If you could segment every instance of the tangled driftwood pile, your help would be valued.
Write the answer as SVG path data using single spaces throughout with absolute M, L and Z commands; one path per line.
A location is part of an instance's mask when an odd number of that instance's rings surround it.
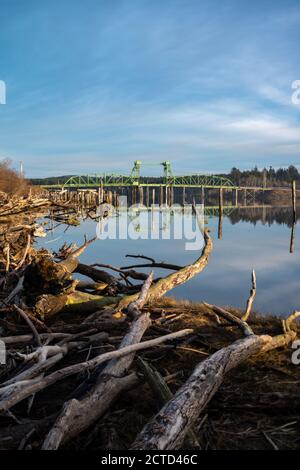
M 227 373 L 252 356 L 288 345 L 296 336 L 293 326 L 297 313 L 284 322 L 284 331 L 274 336 L 255 334 L 248 322 L 256 290 L 255 273 L 252 279 L 252 287 L 245 314 L 241 317 L 214 305 L 204 304 L 205 318 L 209 317 L 215 328 L 223 329 L 230 325 L 235 332 L 235 339 L 214 352 L 200 352 L 201 360 L 190 375 L 173 394 L 168 385 L 168 378 L 164 377 L 149 362 L 149 358 L 168 354 L 172 349 L 198 351 L 196 347 L 202 334 L 195 328 L 176 328 L 185 312 L 166 310 L 158 306 L 162 297 L 173 288 L 201 272 L 207 264 L 214 245 L 208 231 L 204 231 L 205 246 L 200 256 L 193 264 L 181 267 L 149 260 L 141 266 L 162 267 L 174 271 L 164 278 L 154 279 L 153 272 L 147 274 L 136 270 L 137 265 L 123 268 L 97 264 L 90 266 L 79 263 L 79 256 L 94 240 L 85 240 L 81 247 L 63 245 L 57 254 L 35 249 L 32 244 L 34 237 L 44 235 L 44 229 L 36 224 L 34 210 L 53 205 L 52 201 L 42 200 L 7 202 L 1 206 L 0 217 L 15 216 L 28 210 L 32 219 L 25 224 L 14 218 L 2 224 L 0 259 L 0 316 L 1 338 L 7 349 L 6 364 L 0 367 L 0 448 L 33 448 L 56 449 L 79 438 L 89 430 L 89 440 L 116 400 L 147 382 L 161 408 L 159 412 L 140 428 L 132 442 L 126 445 L 133 449 L 175 449 L 183 446 L 201 447 L 197 433 L 197 421 L 224 380 Z M 76 272 L 88 277 L 91 281 L 79 281 L 73 277 Z M 123 411 L 130 421 L 130 413 L 137 404 L 133 403 Z M 236 327 L 243 338 L 237 339 Z M 133 284 L 133 280 L 144 284 Z

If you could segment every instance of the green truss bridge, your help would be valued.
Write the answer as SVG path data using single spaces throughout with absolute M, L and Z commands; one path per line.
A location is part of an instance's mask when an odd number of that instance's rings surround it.
M 72 176 L 67 180 L 62 183 L 43 185 L 44 188 L 51 189 L 84 189 L 102 187 L 118 188 L 125 187 L 141 187 L 145 186 L 156 187 L 162 186 L 173 187 L 186 187 L 197 188 L 201 187 L 210 188 L 222 188 L 235 189 L 236 187 L 229 178 L 224 177 L 217 175 L 211 175 L 198 173 L 194 173 L 189 175 L 178 176 L 173 174 L 170 161 L 166 161 L 159 164 L 163 167 L 163 174 L 159 177 L 151 177 L 141 176 L 140 172 L 142 163 L 139 161 L 135 161 L 132 171 L 129 175 L 110 173 L 79 175 Z

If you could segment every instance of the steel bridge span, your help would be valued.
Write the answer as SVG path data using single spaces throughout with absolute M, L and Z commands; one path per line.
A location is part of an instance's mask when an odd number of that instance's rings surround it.
M 142 165 L 142 161 L 135 161 L 132 171 L 129 175 L 110 173 L 79 175 L 74 175 L 70 177 L 65 181 L 61 183 L 42 185 L 44 189 L 62 190 L 91 189 L 100 187 L 104 188 L 149 187 L 155 188 L 156 187 L 193 188 L 224 189 L 233 190 L 256 191 L 270 191 L 275 190 L 286 191 L 290 191 L 290 188 L 286 187 L 239 186 L 234 184 L 229 178 L 219 175 L 196 173 L 179 176 L 173 174 L 170 161 L 166 161 L 159 164 L 163 169 L 163 174 L 159 177 L 153 177 L 141 176 L 140 171 Z M 157 164 L 146 164 L 146 166 L 157 166 Z
M 199 188 L 199 187 L 214 188 L 224 188 L 233 189 L 236 187 L 229 178 L 224 177 L 217 175 L 212 175 L 197 173 L 189 175 L 177 176 L 173 174 L 170 161 L 165 161 L 160 164 L 163 168 L 163 174 L 159 177 L 149 177 L 141 176 L 140 171 L 142 163 L 135 160 L 133 169 L 129 175 L 110 173 L 79 175 L 72 176 L 66 181 L 62 183 L 43 185 L 44 188 L 71 189 L 106 187 L 145 187 L 158 187 L 163 186 Z

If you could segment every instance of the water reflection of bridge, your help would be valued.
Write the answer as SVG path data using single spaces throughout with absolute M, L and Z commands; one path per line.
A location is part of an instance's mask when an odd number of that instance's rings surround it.
M 220 206 L 204 206 L 204 214 L 208 216 L 215 216 L 215 217 L 220 215 L 220 211 L 222 211 L 223 215 L 228 216 L 235 210 L 238 209 L 245 209 L 249 210 L 254 209 L 260 209 L 262 212 L 262 217 L 266 216 L 266 211 L 268 208 L 272 208 L 272 206 L 270 205 L 243 205 L 239 204 L 241 205 L 226 205 L 221 208 L 220 210 Z M 288 206 L 281 206 L 286 208 Z
M 249 210 L 254 209 L 260 209 L 262 212 L 262 220 L 266 215 L 267 209 L 271 209 L 273 207 L 270 205 L 259 205 L 254 205 L 225 205 L 221 209 L 219 205 L 215 205 L 211 206 L 206 205 L 202 205 L 204 216 L 211 217 L 228 216 L 233 213 L 237 209 L 245 209 Z M 184 213 L 193 212 L 191 205 L 182 205 L 176 204 L 172 206 L 162 205 L 152 205 L 148 206 L 139 204 L 137 204 L 132 208 L 131 206 L 130 210 L 134 212 L 139 212 L 152 210 L 156 210 L 162 212 L 166 210 L 172 213 Z M 278 208 L 290 208 L 287 206 L 275 206 Z M 122 207 L 117 207 L 118 210 L 122 210 Z M 128 210 L 127 206 L 123 209 Z

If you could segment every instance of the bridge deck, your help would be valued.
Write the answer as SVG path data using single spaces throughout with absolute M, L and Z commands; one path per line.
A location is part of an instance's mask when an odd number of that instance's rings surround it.
M 105 183 L 101 185 L 104 187 L 113 187 L 117 188 L 128 187 L 160 187 L 187 188 L 194 188 L 221 189 L 234 190 L 269 191 L 291 191 L 291 187 L 265 187 L 243 186 L 214 185 L 210 185 L 188 184 L 184 184 L 148 183 L 141 183 L 137 185 L 134 185 L 130 183 Z M 57 189 L 61 190 L 62 188 L 67 189 L 94 189 L 99 187 L 99 184 L 79 184 L 71 183 L 69 184 L 64 184 L 42 185 L 43 188 L 48 189 Z M 300 191 L 298 188 L 297 191 Z

